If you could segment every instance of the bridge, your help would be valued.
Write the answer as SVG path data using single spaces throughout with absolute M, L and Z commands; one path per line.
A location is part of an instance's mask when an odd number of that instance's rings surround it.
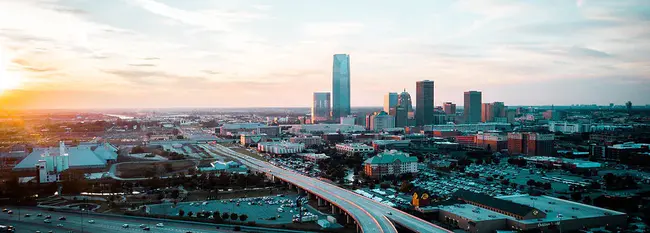
M 450 231 L 424 220 L 399 210 L 383 204 L 332 184 L 288 170 L 277 167 L 271 164 L 234 151 L 222 145 L 216 144 L 213 148 L 218 152 L 231 157 L 239 159 L 244 165 L 261 172 L 294 186 L 299 190 L 307 193 L 308 197 L 317 199 L 319 206 L 330 205 L 334 214 L 345 214 L 347 222 L 356 224 L 357 230 L 366 233 L 398 233 L 394 223 L 415 232 L 452 233 Z

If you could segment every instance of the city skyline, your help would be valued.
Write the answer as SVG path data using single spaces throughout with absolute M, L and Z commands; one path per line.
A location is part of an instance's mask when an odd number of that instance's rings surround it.
M 341 1 L 329 1 L 318 6 L 289 0 L 265 3 L 255 1 L 219 2 L 197 1 L 189 2 L 154 0 L 95 2 L 75 0 L 49 1 L 0 1 L 0 106 L 8 108 L 53 109 L 195 107 L 309 107 L 307 99 L 315 92 L 331 87 L 331 54 L 344 53 L 354 57 L 350 65 L 355 67 L 351 79 L 351 106 L 380 106 L 384 93 L 405 88 L 414 92 L 416 81 L 430 79 L 436 82 L 435 106 L 441 106 L 443 102 L 462 103 L 465 90 L 482 90 L 484 102 L 502 101 L 509 105 L 623 104 L 628 100 L 637 105 L 645 105 L 650 97 L 650 78 L 647 71 L 650 33 L 647 1 L 496 1 L 418 1 L 402 5 L 384 1 L 373 1 L 375 7 L 369 11 L 362 2 L 351 4 Z M 418 4 L 417 9 L 403 7 Z

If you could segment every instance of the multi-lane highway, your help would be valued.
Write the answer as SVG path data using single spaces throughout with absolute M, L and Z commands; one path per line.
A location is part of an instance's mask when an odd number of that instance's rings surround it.
M 215 226 L 197 224 L 172 222 L 156 219 L 134 218 L 105 215 L 93 215 L 63 212 L 53 212 L 40 209 L 20 209 L 12 208 L 14 214 L 0 213 L 0 225 L 10 225 L 15 227 L 17 233 L 39 232 L 78 232 L 82 232 L 103 233 L 110 233 L 118 231 L 123 232 L 148 232 L 171 233 L 202 232 L 206 233 L 221 232 L 233 232 L 225 230 L 217 230 Z M 51 215 L 51 223 L 44 223 L 46 215 Z M 146 231 L 139 227 L 143 223 L 151 229 Z M 161 221 L 165 225 L 162 227 L 155 227 Z M 128 228 L 123 227 L 124 224 L 129 224 Z M 65 220 L 59 220 L 60 217 L 65 217 Z M 25 214 L 30 214 L 30 217 L 25 217 Z M 95 223 L 88 223 L 91 219 Z M 40 213 L 42 216 L 36 216 Z
M 364 232 L 368 233 L 372 232 L 395 233 L 397 231 L 393 222 L 396 222 L 402 226 L 416 232 L 448 233 L 452 232 L 434 224 L 388 206 L 379 203 L 371 199 L 362 196 L 350 191 L 317 179 L 305 176 L 292 171 L 283 169 L 266 162 L 251 157 L 234 151 L 224 146 L 218 144 L 213 146 L 216 151 L 225 155 L 239 159 L 242 163 L 254 169 L 268 173 L 278 178 L 293 184 L 318 196 L 341 208 L 353 217 Z

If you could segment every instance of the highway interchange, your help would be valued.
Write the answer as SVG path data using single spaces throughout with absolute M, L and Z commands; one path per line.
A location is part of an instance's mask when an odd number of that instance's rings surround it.
M 429 222 L 362 196 L 350 191 L 320 180 L 315 178 L 308 177 L 289 170 L 282 169 L 271 164 L 234 151 L 222 145 L 217 144 L 213 146 L 216 151 L 225 155 L 239 159 L 243 164 L 248 166 L 252 169 L 271 174 L 276 177 L 300 187 L 334 204 L 348 212 L 356 221 L 363 232 L 370 233 L 378 232 L 385 233 L 393 233 L 397 232 L 395 225 L 391 222 L 397 222 L 402 226 L 416 232 L 447 233 L 452 232 Z

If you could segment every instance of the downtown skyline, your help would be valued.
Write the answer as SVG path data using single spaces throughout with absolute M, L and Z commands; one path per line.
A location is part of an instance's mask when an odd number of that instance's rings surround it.
M 463 103 L 463 91 L 478 90 L 483 93 L 483 103 L 502 101 L 509 105 L 623 104 L 629 100 L 636 105 L 648 105 L 650 82 L 648 57 L 650 33 L 647 1 L 468 1 L 412 1 L 416 9 L 378 0 L 374 9 L 364 8 L 362 2 L 350 4 L 340 1 L 327 2 L 318 7 L 294 1 L 279 1 L 271 3 L 248 1 L 210 3 L 206 2 L 155 1 L 151 0 L 97 2 L 70 0 L 66 1 L 0 1 L 0 90 L 0 106 L 11 108 L 133 108 L 180 107 L 308 107 L 314 92 L 327 91 L 332 87 L 332 54 L 351 54 L 351 106 L 381 106 L 384 94 L 405 89 L 414 95 L 416 80 L 435 80 L 435 106 L 441 106 L 443 102 Z

